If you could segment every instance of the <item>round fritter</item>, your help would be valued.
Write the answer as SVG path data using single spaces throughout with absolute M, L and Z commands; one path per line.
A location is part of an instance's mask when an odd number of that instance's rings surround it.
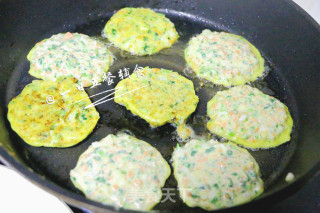
M 171 47 L 173 43 L 175 43 L 179 36 L 173 23 L 163 14 L 154 12 L 153 10 L 145 8 L 123 8 L 113 15 L 106 25 L 103 32 L 103 36 L 105 36 L 116 46 L 135 55 L 149 55 L 154 54 L 165 48 Z
M 250 201 L 260 195 L 263 191 L 263 182 L 260 178 L 260 174 L 259 167 L 254 158 L 250 155 L 248 151 L 231 143 L 222 143 L 212 140 L 192 140 L 183 147 L 178 147 L 174 150 L 172 159 L 173 161 L 174 175 L 178 183 L 179 192 L 182 199 L 188 206 L 193 207 L 197 206 L 207 210 L 214 210 L 238 205 Z
M 207 124 L 208 129 L 213 133 L 228 139 L 234 142 L 249 148 L 269 148 L 278 146 L 290 140 L 290 135 L 292 130 L 293 122 L 287 107 L 277 99 L 263 93 L 257 89 L 246 85 L 239 86 L 223 91 L 218 92 L 207 104 L 207 113 L 210 119 L 210 120 Z
M 71 78 L 61 78 L 54 82 L 52 81 L 35 80 L 24 88 L 21 94 L 11 100 L 8 106 L 8 119 L 13 130 L 27 143 L 33 146 L 58 147 L 69 147 L 78 143 L 87 137 L 92 131 L 96 125 L 99 118 L 99 114 L 94 107 L 83 109 L 92 103 L 85 91 L 78 91 L 77 87 L 76 80 Z
M 194 37 L 190 40 L 185 52 L 185 58 L 188 64 L 196 74 L 200 77 L 219 85 L 227 86 L 236 85 L 241 85 L 254 80 L 263 75 L 264 69 L 264 60 L 261 56 L 260 52 L 247 40 L 240 36 L 223 32 L 213 32 L 209 30 L 204 30 L 201 34 Z
M 157 127 L 163 125 L 168 122 L 177 124 L 178 125 L 183 125 L 185 121 L 189 116 L 189 115 L 195 111 L 199 100 L 195 93 L 194 87 L 192 81 L 189 80 L 175 72 L 169 70 L 163 69 L 145 67 L 141 72 L 142 75 L 137 75 L 137 73 L 133 73 L 130 77 L 120 81 L 116 87 L 115 102 L 123 105 L 134 114 L 137 115 L 145 120 L 153 127 Z
M 150 210 L 153 206 L 159 202 L 162 196 L 162 191 L 161 189 L 164 185 L 171 172 L 169 165 L 157 150 L 148 143 L 125 134 L 109 135 L 99 142 L 95 142 L 81 155 L 75 168 L 69 173 L 73 184 L 85 194 L 87 198 L 109 205 L 135 210 Z
M 63 76 L 75 77 L 84 87 L 91 86 L 94 80 L 100 83 L 103 79 L 103 75 L 108 69 L 113 60 L 113 56 L 106 46 L 101 42 L 86 35 L 67 32 L 69 33 L 62 33 L 55 35 L 36 44 L 29 53 L 27 57 L 30 62 L 30 67 L 29 74 L 35 77 L 46 80 L 55 80 L 60 77 Z

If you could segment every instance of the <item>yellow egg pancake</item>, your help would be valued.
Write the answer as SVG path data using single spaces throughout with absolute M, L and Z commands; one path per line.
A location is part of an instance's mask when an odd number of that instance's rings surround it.
M 126 209 L 146 211 L 150 209 L 161 200 L 162 194 L 161 188 L 164 186 L 166 180 L 171 173 L 170 167 L 158 150 L 157 150 L 149 144 L 132 136 L 122 134 L 117 135 L 109 135 L 100 141 L 94 143 L 81 155 L 75 168 L 70 173 L 70 177 L 74 185 L 84 193 L 89 199 L 117 207 L 121 207 Z
M 212 140 L 192 140 L 182 147 L 177 147 L 174 151 L 172 156 L 174 171 L 174 175 L 177 180 L 180 196 L 185 203 L 191 207 L 200 207 L 206 210 L 215 210 L 235 206 L 252 200 L 260 195 L 263 191 L 263 182 L 260 177 L 260 173 L 258 164 L 248 151 L 232 143 L 222 143 Z
M 111 18 L 107 23 L 104 29 L 103 36 L 107 37 L 109 41 L 119 48 L 135 55 L 149 55 L 154 54 L 165 48 L 171 47 L 173 43 L 175 43 L 179 36 L 173 23 L 163 14 L 154 12 L 153 10 L 145 8 L 131 8 L 127 7 L 120 10 L 115 14 Z
M 193 82 L 180 75 L 176 72 L 164 69 L 153 68 L 145 67 L 141 72 L 141 76 L 135 74 L 134 72 L 130 77 L 119 82 L 116 87 L 115 102 L 123 105 L 134 114 L 147 121 L 152 127 L 156 127 L 164 125 L 166 123 L 173 123 L 180 127 L 184 127 L 186 119 L 195 111 L 199 100 L 194 89 Z
M 249 148 L 270 148 L 278 146 L 290 140 L 290 135 L 292 130 L 293 122 L 288 109 L 285 105 L 275 98 L 265 94 L 255 88 L 245 85 L 241 86 L 237 86 L 227 90 L 218 92 L 207 104 L 207 113 L 210 119 L 207 126 L 210 131 L 231 141 Z
M 55 35 L 36 44 L 32 49 L 26 58 L 30 61 L 30 67 L 29 74 L 35 77 L 46 80 L 51 80 L 53 81 L 60 77 L 74 77 L 85 87 L 92 86 L 93 81 L 100 82 L 103 80 L 103 75 L 108 69 L 113 60 L 113 56 L 109 51 L 106 45 L 99 41 L 86 35 L 77 33 L 62 33 Z
M 85 91 L 78 91 L 77 85 L 72 78 L 60 78 L 56 81 L 35 80 L 31 83 L 27 85 L 19 95 L 11 100 L 8 106 L 8 119 L 13 130 L 27 143 L 33 146 L 58 147 L 69 147 L 78 143 L 87 137 L 92 131 L 96 125 L 99 118 L 99 114 L 94 107 L 84 108 L 92 103 Z
M 248 82 L 255 80 L 263 74 L 264 70 L 264 60 L 261 56 L 260 52 L 247 40 L 240 36 L 223 32 L 213 32 L 206 29 L 200 34 L 192 38 L 191 38 L 185 51 L 185 58 L 188 64 L 196 74 L 198 76 L 219 85 L 227 86 L 236 85 L 242 85 Z

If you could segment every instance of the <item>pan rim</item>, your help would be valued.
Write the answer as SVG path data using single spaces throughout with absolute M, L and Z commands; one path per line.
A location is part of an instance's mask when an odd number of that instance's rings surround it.
M 12 168 L 21 175 L 29 181 L 48 192 L 58 197 L 68 204 L 79 208 L 84 208 L 87 210 L 93 210 L 98 213 L 103 210 L 111 210 L 112 212 L 116 212 L 120 210 L 123 212 L 142 212 L 140 211 L 136 211 L 120 208 L 116 208 L 109 205 L 105 205 L 95 201 L 90 200 L 80 195 L 70 191 L 55 183 L 45 179 L 40 175 L 34 172 L 28 167 L 24 166 L 6 152 L 3 147 L 0 146 L 0 160 L 7 166 Z M 280 202 L 296 192 L 310 181 L 319 173 L 320 169 L 320 162 L 318 162 L 310 169 L 311 170 L 294 181 L 285 185 L 281 186 L 271 194 L 263 196 L 263 195 L 252 201 L 238 206 L 231 207 L 225 209 L 231 210 L 239 207 L 244 208 L 249 208 L 255 206 L 264 202 L 266 204 L 272 201 Z

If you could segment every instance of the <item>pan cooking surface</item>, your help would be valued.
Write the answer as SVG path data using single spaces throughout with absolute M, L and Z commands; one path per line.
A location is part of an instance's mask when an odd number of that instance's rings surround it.
M 117 104 L 112 101 L 96 106 L 101 118 L 92 134 L 79 144 L 69 148 L 56 148 L 32 147 L 23 142 L 16 133 L 10 130 L 10 137 L 15 143 L 16 149 L 31 168 L 53 182 L 76 193 L 81 194 L 72 184 L 69 178 L 69 173 L 75 166 L 79 156 L 85 151 L 92 142 L 102 139 L 109 134 L 124 131 L 148 142 L 159 150 L 165 159 L 170 162 L 172 151 L 178 142 L 174 134 L 175 128 L 169 124 L 153 129 L 142 119 L 133 115 L 124 107 Z M 175 25 L 180 36 L 179 40 L 172 48 L 166 49 L 153 56 L 137 57 L 123 52 L 111 45 L 110 49 L 117 58 L 109 71 L 115 75 L 114 84 L 109 85 L 105 82 L 94 88 L 85 88 L 88 94 L 93 95 L 106 90 L 114 88 L 119 81 L 118 73 L 119 69 L 129 68 L 131 74 L 137 64 L 142 67 L 146 66 L 171 69 L 178 72 L 182 75 L 193 81 L 198 96 L 200 101 L 196 110 L 187 121 L 195 130 L 198 135 L 207 138 L 215 137 L 222 142 L 222 138 L 210 134 L 206 128 L 206 105 L 216 92 L 227 88 L 219 86 L 215 86 L 211 83 L 202 81 L 195 77 L 186 66 L 183 52 L 189 39 L 193 36 L 200 33 L 205 29 L 220 31 L 227 31 L 244 36 L 250 41 L 251 37 L 246 37 L 245 32 L 238 32 L 234 29 L 218 25 L 207 20 L 174 11 L 161 10 Z M 250 151 L 259 164 L 263 179 L 265 183 L 265 190 L 276 181 L 279 175 L 289 162 L 296 147 L 297 130 L 295 130 L 297 113 L 294 98 L 291 94 L 285 80 L 281 76 L 281 72 L 264 53 L 263 49 L 260 50 L 266 61 L 266 69 L 270 71 L 267 76 L 250 84 L 264 92 L 277 98 L 288 106 L 294 120 L 294 126 L 291 142 L 269 150 Z M 35 79 L 28 74 L 29 62 L 25 58 L 17 66 L 9 80 L 6 97 L 6 105 L 14 97 L 19 94 L 25 86 Z M 96 37 L 108 43 L 108 41 L 100 36 L 103 27 L 112 14 L 107 17 L 98 18 L 83 25 L 77 26 L 69 30 Z M 153 209 L 174 209 L 178 208 L 185 209 L 189 208 L 179 199 L 175 178 L 171 175 L 164 188 L 170 188 L 171 197 L 175 202 L 168 200 L 164 203 L 160 203 Z M 105 96 L 103 95 L 90 98 L 93 102 Z M 164 194 L 169 191 L 163 190 Z M 254 43 L 259 49 L 259 45 Z

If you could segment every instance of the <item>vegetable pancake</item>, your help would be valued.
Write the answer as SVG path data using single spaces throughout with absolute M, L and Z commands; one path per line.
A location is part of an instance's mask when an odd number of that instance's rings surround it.
M 153 206 L 159 202 L 162 196 L 162 191 L 161 189 L 164 185 L 171 172 L 169 165 L 157 150 L 148 143 L 125 134 L 109 135 L 99 142 L 95 142 L 81 155 L 75 168 L 70 173 L 71 179 L 75 186 L 83 192 L 87 198 L 109 205 L 135 210 L 150 210 Z
M 187 63 L 198 76 L 219 85 L 227 86 L 236 85 L 241 85 L 254 80 L 263 75 L 264 69 L 264 60 L 261 56 L 260 52 L 247 40 L 240 36 L 223 32 L 213 32 L 206 29 L 201 34 L 194 37 L 190 40 L 185 52 L 185 58 Z
M 116 87 L 115 102 L 123 105 L 134 114 L 137 115 L 145 120 L 153 127 L 157 127 L 169 122 L 177 125 L 178 133 L 188 129 L 185 122 L 189 115 L 195 111 L 199 100 L 195 92 L 192 81 L 189 80 L 175 72 L 169 70 L 163 69 L 145 67 L 141 72 L 141 76 L 135 74 L 134 72 L 130 77 L 120 81 Z M 184 132 L 183 135 L 187 135 Z
M 173 160 L 174 174 L 177 181 L 181 199 L 189 206 L 193 208 L 197 206 L 207 210 L 214 210 L 238 205 L 250 201 L 260 195 L 263 191 L 263 182 L 260 178 L 260 174 L 259 167 L 254 158 L 250 155 L 248 151 L 231 143 L 222 143 L 212 140 L 192 140 L 183 147 L 178 147 L 174 150 L 172 160 Z
M 179 36 L 173 23 L 163 14 L 154 12 L 153 10 L 145 8 L 123 8 L 113 15 L 104 28 L 103 36 L 105 36 L 116 46 L 135 55 L 149 55 L 154 54 L 165 48 L 171 47 L 173 43 L 175 43 Z
M 108 69 L 113 60 L 113 56 L 106 46 L 101 42 L 86 35 L 67 32 L 69 33 L 62 33 L 55 35 L 36 44 L 35 46 L 30 52 L 27 57 L 30 62 L 30 67 L 29 74 L 35 77 L 46 80 L 55 80 L 60 77 L 63 76 L 75 77 L 85 87 L 92 86 L 93 81 L 100 82 L 103 80 L 103 75 Z
M 84 109 L 87 105 L 92 104 L 86 92 L 77 90 L 77 85 L 72 78 L 61 78 L 54 82 L 52 81 L 35 80 L 24 88 L 21 94 L 11 100 L 8 106 L 8 119 L 13 130 L 27 143 L 33 146 L 58 147 L 69 147 L 78 143 L 87 137 L 92 131 L 96 125 L 99 118 L 99 114 L 94 107 Z
M 208 129 L 212 132 L 229 140 L 249 148 L 269 148 L 278 146 L 290 140 L 290 135 L 292 130 L 293 122 L 287 107 L 277 99 L 263 93 L 257 89 L 246 85 L 239 86 L 223 91 L 218 92 L 207 104 L 207 112 L 210 120 L 207 124 Z

